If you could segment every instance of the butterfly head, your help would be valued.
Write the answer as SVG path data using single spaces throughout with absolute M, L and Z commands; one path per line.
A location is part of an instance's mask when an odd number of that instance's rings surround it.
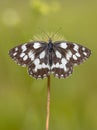
M 52 39 L 50 37 L 48 43 L 48 48 L 49 52 L 52 52 L 53 50 L 53 46 Z

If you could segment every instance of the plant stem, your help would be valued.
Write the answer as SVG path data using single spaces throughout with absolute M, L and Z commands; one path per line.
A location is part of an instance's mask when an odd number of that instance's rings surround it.
M 46 130 L 49 130 L 49 123 L 50 111 L 50 76 L 48 76 L 48 77 L 47 81 L 48 79 L 47 84 L 47 107 L 46 120 Z

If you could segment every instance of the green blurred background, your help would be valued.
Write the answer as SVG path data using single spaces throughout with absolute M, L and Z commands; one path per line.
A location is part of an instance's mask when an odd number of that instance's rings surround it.
M 65 37 L 69 41 L 74 41 L 83 45 L 91 49 L 92 53 L 91 57 L 83 64 L 79 66 L 74 68 L 74 74 L 68 78 L 60 80 L 51 76 L 51 102 L 50 125 L 50 130 L 97 130 L 97 0 L 16 0 L 0 0 L 0 130 L 45 130 L 46 107 L 47 85 L 47 79 L 40 80 L 36 80 L 27 75 L 27 68 L 23 68 L 14 63 L 8 55 L 8 51 L 15 46 L 28 41 L 34 36 L 32 35 L 41 34 L 41 31 L 38 29 L 39 27 L 47 32 L 55 32 L 60 26 L 63 29 L 58 33 Z

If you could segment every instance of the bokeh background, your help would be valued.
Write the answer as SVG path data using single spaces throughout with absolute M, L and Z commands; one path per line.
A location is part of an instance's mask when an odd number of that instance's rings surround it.
M 74 73 L 69 78 L 60 80 L 51 76 L 51 99 L 50 126 L 50 130 L 97 130 L 97 0 L 35 0 L 0 0 L 0 130 L 45 130 L 46 108 L 47 84 L 47 79 L 40 80 L 36 80 L 30 77 L 27 73 L 27 69 L 21 67 L 14 63 L 8 55 L 8 51 L 15 46 L 28 41 L 33 38 L 33 36 L 37 34 L 41 34 L 41 29 L 47 32 L 56 32 L 57 29 L 61 27 L 63 29 L 58 33 L 65 37 L 69 41 L 73 41 L 81 44 L 91 49 L 92 53 L 91 57 L 83 64 L 74 68 Z M 37 28 L 41 28 L 40 30 Z

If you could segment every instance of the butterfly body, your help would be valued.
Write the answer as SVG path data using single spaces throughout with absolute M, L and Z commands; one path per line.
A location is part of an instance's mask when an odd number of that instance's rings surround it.
M 48 45 L 48 49 L 50 53 L 53 51 L 53 44 L 51 39 L 49 39 Z
M 52 66 L 52 52 L 54 51 L 53 48 L 53 44 L 51 39 L 50 38 L 48 44 L 47 42 L 48 46 L 47 45 L 48 49 L 47 48 L 48 52 L 49 58 L 48 57 L 49 61 L 49 65 Z
M 57 41 L 53 42 L 52 39 L 49 39 L 48 42 L 42 41 L 34 41 L 23 44 L 13 48 L 9 51 L 9 54 L 14 61 L 16 61 L 16 63 L 20 65 L 25 66 L 28 68 L 29 75 L 37 79 L 38 78 L 42 78 L 40 79 L 47 77 L 52 73 L 53 73 L 55 77 L 61 78 L 65 78 L 72 74 L 73 70 L 73 66 L 81 64 L 84 61 L 90 56 L 91 52 L 88 48 L 84 47 L 83 46 L 72 42 L 64 41 Z

